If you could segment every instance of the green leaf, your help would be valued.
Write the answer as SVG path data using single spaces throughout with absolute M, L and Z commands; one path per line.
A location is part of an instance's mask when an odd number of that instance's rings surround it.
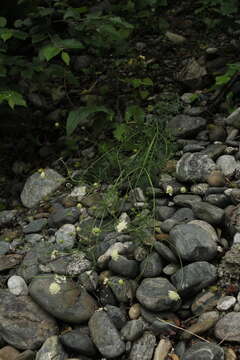
M 7 21 L 5 17 L 0 17 L 0 27 L 5 27 L 7 23 Z
M 12 38 L 13 34 L 14 33 L 10 30 L 6 30 L 8 29 L 0 31 L 0 36 L 4 42 L 5 42 L 11 38 Z
M 26 106 L 26 102 L 20 93 L 19 93 L 15 91 L 9 90 L 0 90 L 0 105 L 3 101 L 7 101 L 9 105 L 13 110 L 15 106 L 15 105 Z
M 125 137 L 127 134 L 129 130 L 129 127 L 125 124 L 117 124 L 117 125 L 114 131 L 113 132 L 114 137 L 119 141 L 122 142 L 124 141 Z
M 88 8 L 84 6 L 85 7 L 75 8 L 68 8 L 66 12 L 64 14 L 64 18 L 63 16 L 64 20 L 65 20 L 69 18 L 79 19 L 81 14 L 86 13 L 88 10 Z
M 49 61 L 50 60 L 59 54 L 62 50 L 61 48 L 53 46 L 54 45 L 47 45 L 42 48 L 41 48 L 39 52 L 39 56 L 40 60 L 45 60 Z
M 143 79 L 142 80 L 142 85 L 149 86 L 153 86 L 153 81 L 149 78 L 145 78 Z
M 103 106 L 92 106 L 90 107 L 81 107 L 76 110 L 72 110 L 69 114 L 67 119 L 66 128 L 67 136 L 73 135 L 72 134 L 79 124 L 80 125 L 86 125 L 89 121 L 88 117 L 98 112 L 103 112 L 109 115 L 111 121 L 113 116 L 113 112 L 105 107 Z
M 6 67 L 0 64 L 0 77 L 4 77 L 8 74 L 7 73 Z
M 79 40 L 73 39 L 59 39 L 55 41 L 55 45 L 57 45 L 57 47 L 65 49 L 83 49 L 84 47 L 84 46 Z
M 70 62 L 70 57 L 68 53 L 63 51 L 62 50 L 61 57 L 65 64 L 69 66 Z
M 131 105 L 129 106 L 128 106 L 125 112 L 125 119 L 126 123 L 130 122 L 132 119 L 136 122 L 143 122 L 144 120 L 145 114 L 142 108 L 137 105 Z

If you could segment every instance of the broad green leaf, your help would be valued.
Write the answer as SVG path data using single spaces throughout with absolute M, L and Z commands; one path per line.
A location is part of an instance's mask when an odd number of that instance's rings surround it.
M 70 57 L 68 53 L 63 51 L 62 50 L 61 57 L 65 64 L 69 66 L 70 62 Z
M 145 78 L 143 79 L 142 80 L 142 85 L 149 86 L 153 86 L 153 81 L 149 78 Z
M 13 34 L 14 33 L 10 30 L 6 30 L 8 29 L 4 30 L 0 32 L 0 36 L 4 42 L 5 42 L 11 38 L 12 38 Z
M 64 20 L 70 18 L 79 19 L 81 14 L 86 13 L 88 10 L 88 8 L 84 6 L 83 7 L 77 8 L 68 8 L 66 12 L 64 14 Z
M 0 27 L 5 27 L 7 23 L 7 21 L 5 17 L 0 17 Z
M 110 120 L 111 120 L 113 116 L 113 112 L 110 110 L 103 106 L 93 106 L 89 107 L 81 107 L 76 110 L 72 110 L 69 114 L 67 119 L 66 128 L 67 136 L 70 136 L 74 131 L 77 127 L 79 125 L 86 125 L 89 121 L 88 117 L 98 112 L 103 112 L 110 116 Z
M 3 101 L 7 101 L 9 105 L 13 110 L 15 106 L 15 105 L 26 106 L 26 102 L 20 93 L 19 93 L 15 91 L 9 90 L 0 90 L 0 105 Z
M 83 49 L 84 47 L 84 46 L 79 40 L 73 39 L 59 39 L 55 41 L 55 45 L 57 45 L 57 47 L 65 49 Z
M 45 60 L 49 61 L 50 60 L 59 54 L 62 50 L 61 48 L 53 46 L 54 45 L 47 45 L 40 49 L 39 54 L 40 61 L 41 60 Z
M 126 123 L 130 122 L 132 119 L 136 122 L 143 122 L 144 120 L 145 114 L 142 108 L 137 105 L 131 105 L 129 106 L 128 106 L 125 112 L 125 119 Z

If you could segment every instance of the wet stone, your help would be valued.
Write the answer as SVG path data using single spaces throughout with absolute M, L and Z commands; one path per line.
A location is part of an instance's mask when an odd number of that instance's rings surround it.
M 176 172 L 176 176 L 179 181 L 188 182 L 204 182 L 209 174 L 216 168 L 216 165 L 212 159 L 208 155 L 204 155 L 200 153 L 185 153 L 182 157 L 177 163 Z
M 221 347 L 217 345 L 212 343 L 202 342 L 198 342 L 194 344 L 184 353 L 183 358 L 183 360 L 224 360 L 224 351 Z
M 99 351 L 102 355 L 108 358 L 114 358 L 120 356 L 125 350 L 125 344 L 121 339 L 120 334 L 110 319 L 107 313 L 103 310 L 97 310 L 92 316 L 89 322 L 89 327 L 92 339 Z
M 121 275 L 125 277 L 135 278 L 139 273 L 139 266 L 137 261 L 135 260 L 130 260 L 125 257 L 121 255 L 117 254 L 116 257 L 114 257 L 112 256 L 111 260 L 109 262 L 108 266 L 110 270 L 119 275 Z
M 191 309 L 194 314 L 199 314 L 206 311 L 209 311 L 215 308 L 220 297 L 220 294 L 209 291 L 204 291 L 197 295 L 192 304 Z
M 142 336 L 144 329 L 145 326 L 143 321 L 141 320 L 143 319 L 139 319 L 135 320 L 132 320 L 127 322 L 125 326 L 121 329 L 121 335 L 124 341 L 133 341 L 137 339 L 141 336 Z
M 170 241 L 174 248 L 176 252 L 182 260 L 189 261 L 196 261 L 211 260 L 216 256 L 217 252 L 217 247 L 216 242 L 213 241 L 211 234 L 205 229 L 197 225 L 193 224 L 182 224 L 174 227 L 170 232 Z
M 136 288 L 136 284 L 135 282 L 119 276 L 111 276 L 108 281 L 108 285 L 119 302 L 126 303 L 132 300 L 135 296 Z
M 126 315 L 126 314 L 123 310 L 116 306 L 108 305 L 107 304 L 104 308 L 104 309 L 107 313 L 109 317 L 118 330 L 120 330 L 125 324 L 127 320 Z
M 168 280 L 162 277 L 156 278 L 148 278 L 143 280 L 138 288 L 136 293 L 136 297 L 141 304 L 148 309 L 154 311 L 163 311 L 171 309 L 172 310 L 180 308 L 181 301 L 176 289 Z
M 58 337 L 59 336 L 51 336 L 45 341 L 39 350 L 36 355 L 36 360 L 44 360 L 48 359 L 65 360 L 68 358 L 67 354 L 64 350 L 63 346 L 62 346 Z
M 204 288 L 212 284 L 216 281 L 217 277 L 217 270 L 215 266 L 205 261 L 198 261 L 185 266 L 177 271 L 171 278 L 172 282 L 181 296 L 193 295 L 197 293 Z
M 162 258 L 169 262 L 178 263 L 178 261 L 177 257 L 173 252 L 167 245 L 162 242 L 158 241 L 155 241 L 153 245 L 154 248 L 159 254 Z
M 226 341 L 235 342 L 240 342 L 240 313 L 238 312 L 230 312 L 224 316 L 216 323 L 215 328 L 215 335 L 218 339 Z
M 171 323 L 175 322 L 177 318 L 173 313 L 169 312 L 157 312 L 147 311 L 145 307 L 141 307 L 141 315 L 145 322 L 145 328 L 148 330 L 153 332 L 156 336 L 159 335 L 171 335 L 175 334 L 174 328 L 171 325 Z
M 228 197 L 224 194 L 211 194 L 206 197 L 206 202 L 207 202 L 217 207 L 224 208 L 229 205 L 230 205 L 230 201 Z
M 193 203 L 202 201 L 202 199 L 201 197 L 197 195 L 187 194 L 179 194 L 181 195 L 176 195 L 173 199 L 173 200 L 175 204 L 182 207 L 189 206 L 191 207 L 192 202 Z

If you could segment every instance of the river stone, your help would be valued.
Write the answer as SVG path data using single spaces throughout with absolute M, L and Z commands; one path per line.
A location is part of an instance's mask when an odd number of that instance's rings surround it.
M 172 323 L 176 323 L 177 317 L 171 312 L 157 312 L 147 311 L 145 307 L 141 307 L 141 314 L 142 318 L 145 322 L 145 329 L 151 331 L 156 335 L 172 335 L 176 333 L 173 328 Z
M 216 169 L 216 164 L 208 155 L 204 155 L 200 153 L 185 153 L 182 157 L 178 162 L 176 168 L 176 176 L 179 181 L 188 182 L 204 182 L 212 171 Z
M 145 331 L 143 335 L 139 339 L 134 342 L 130 353 L 129 360 L 139 360 L 137 359 L 146 360 L 151 360 L 155 348 L 156 342 L 156 338 L 151 332 Z
M 237 300 L 234 296 L 223 296 L 223 297 L 219 299 L 217 305 L 217 309 L 220 311 L 226 311 L 233 307 L 235 304 Z
M 18 296 L 21 295 L 28 295 L 28 289 L 27 285 L 25 281 L 22 277 L 15 275 L 14 275 L 9 278 L 7 283 L 9 291 L 14 295 Z
M 29 288 L 29 292 L 33 299 L 44 309 L 58 319 L 71 323 L 79 324 L 87 321 L 98 307 L 95 301 L 86 291 L 71 280 L 64 276 L 56 275 L 48 275 L 44 274 L 34 278 L 31 282 Z
M 4 211 L 0 211 L 0 226 L 5 226 L 9 224 L 15 220 L 17 214 L 17 210 L 2 210 Z
M 217 277 L 217 270 L 215 266 L 205 261 L 199 261 L 187 265 L 178 270 L 175 274 L 171 276 L 171 280 L 174 285 L 181 296 L 193 295 L 197 293 L 204 288 L 212 284 L 216 281 Z
M 174 203 L 179 206 L 183 207 L 187 206 L 191 206 L 191 204 L 197 202 L 201 202 L 202 200 L 202 199 L 199 195 L 189 194 L 178 194 L 180 195 L 176 195 L 173 199 Z
M 74 225 L 70 224 L 65 224 L 60 229 L 59 228 L 55 234 L 56 242 L 59 246 L 60 249 L 67 250 L 71 250 L 74 246 L 76 239 L 76 230 Z
M 56 190 L 64 183 L 65 179 L 59 174 L 55 171 L 51 169 L 46 169 L 41 172 L 36 172 L 28 178 L 20 195 L 23 205 L 28 208 L 32 208 L 39 204 L 39 202 L 46 199 L 46 197 L 50 195 Z
M 206 155 L 207 155 L 214 160 L 220 156 L 222 154 L 223 154 L 226 148 L 227 147 L 223 144 L 219 144 L 220 143 L 216 144 L 212 144 L 208 145 L 205 149 L 201 151 L 201 154 Z
M 240 107 L 239 107 L 229 115 L 225 120 L 226 124 L 229 125 L 230 125 L 238 129 L 240 129 Z
M 178 263 L 178 260 L 176 256 L 168 246 L 162 242 L 158 241 L 155 241 L 153 245 L 154 249 L 160 254 L 160 256 L 168 262 Z
M 30 223 L 23 227 L 23 231 L 25 234 L 36 233 L 42 231 L 42 230 L 47 224 L 47 219 L 43 218 L 41 219 L 37 219 L 30 222 Z
M 113 276 L 109 277 L 108 285 L 117 299 L 120 303 L 126 303 L 133 300 L 135 296 L 136 288 L 136 284 L 133 280 L 129 280 L 123 277 L 117 276 Z
M 109 317 L 118 330 L 119 330 L 125 325 L 127 320 L 126 316 L 126 312 L 122 309 L 116 306 L 110 305 L 109 304 L 105 306 L 104 309 L 107 313 Z
M 119 275 L 120 275 L 131 278 L 136 278 L 136 277 L 139 273 L 139 266 L 137 261 L 135 260 L 128 259 L 125 257 L 117 253 L 116 257 L 112 256 L 111 260 L 109 262 L 108 266 L 110 270 Z
M 137 339 L 142 335 L 144 330 L 144 326 L 145 326 L 143 321 L 140 317 L 140 319 L 132 320 L 128 321 L 125 325 L 121 330 L 121 335 L 123 339 L 129 341 L 133 341 Z
M 196 217 L 209 223 L 215 225 L 219 224 L 222 222 L 224 215 L 224 210 L 218 207 L 207 202 L 196 202 L 191 204 L 194 213 Z
M 62 226 L 65 224 L 74 224 L 79 218 L 79 210 L 77 207 L 63 208 L 65 207 L 60 207 L 56 209 L 49 215 L 48 222 L 49 226 L 53 227 L 57 227 L 57 228 Z
M 193 220 L 188 223 L 189 224 L 193 224 L 197 226 L 199 226 L 203 229 L 208 232 L 209 235 L 211 235 L 213 241 L 217 243 L 218 241 L 218 236 L 214 227 L 207 222 L 202 220 Z
M 58 337 L 59 336 L 52 336 L 47 339 L 39 350 L 36 355 L 36 360 L 44 360 L 49 359 L 60 360 L 64 360 L 68 358 L 68 357 L 63 348 Z
M 229 197 L 228 197 L 224 194 L 208 194 L 210 195 L 206 196 L 206 202 L 207 202 L 218 207 L 223 208 L 227 207 L 231 203 Z
M 107 313 L 104 310 L 100 309 L 94 313 L 88 323 L 91 335 L 91 338 L 101 354 L 107 358 L 115 358 L 121 355 L 125 350 L 125 343 L 121 339 L 120 334 L 110 319 Z
M 170 232 L 170 241 L 174 249 L 178 255 L 181 260 L 191 262 L 196 261 L 211 260 L 216 256 L 217 252 L 217 247 L 216 243 L 212 238 L 212 234 L 203 228 L 194 224 L 182 224 L 174 227 Z
M 240 313 L 238 312 L 230 312 L 224 316 L 216 323 L 215 328 L 215 336 L 219 339 L 221 340 L 240 343 Z
M 163 265 L 162 266 L 162 261 L 158 253 L 153 251 L 147 257 L 147 258 L 142 261 L 140 266 L 140 270 L 141 276 L 146 278 L 149 277 L 149 278 L 157 276 L 161 273 Z
M 216 163 L 218 167 L 219 168 L 220 168 L 222 172 L 225 176 L 229 177 L 233 176 L 235 172 L 239 167 L 239 162 L 236 161 L 234 156 L 230 155 L 222 155 L 217 159 Z
M 163 221 L 169 218 L 173 215 L 176 210 L 174 207 L 164 206 L 157 206 L 155 209 L 155 217 L 158 221 L 159 220 Z
M 182 114 L 174 117 L 168 122 L 167 127 L 171 132 L 174 136 L 179 137 L 183 137 L 183 138 L 192 136 L 196 134 L 205 127 L 206 123 L 205 119 L 201 117 L 191 117 L 187 115 Z
M 138 288 L 136 293 L 136 297 L 141 304 L 148 309 L 152 311 L 163 311 L 171 309 L 171 310 L 175 310 L 179 308 L 181 303 L 180 298 L 175 287 L 166 279 L 161 277 L 155 278 L 147 278 L 143 280 Z
M 53 260 L 46 265 L 50 272 L 56 273 L 60 275 L 64 275 L 73 276 L 79 275 L 91 269 L 92 268 L 92 264 L 91 263 L 86 257 L 84 253 L 80 251 L 76 251 L 78 252 L 67 253 L 63 254 L 61 253 Z M 54 256 L 54 252 L 52 256 L 53 258 Z
M 182 360 L 224 360 L 224 350 L 218 345 L 212 343 L 202 342 L 198 342 L 194 344 L 184 353 Z
M 44 341 L 49 337 L 58 333 L 58 328 L 54 319 L 43 310 L 28 296 L 16 296 L 12 294 L 7 290 L 0 289 L 0 330 L 1 336 L 7 343 L 20 350 L 30 349 L 34 350 L 39 348 Z
M 194 215 L 192 209 L 188 208 L 181 208 L 177 210 L 171 218 L 166 220 L 163 222 L 162 222 L 160 227 L 163 232 L 167 232 L 167 233 L 175 226 L 179 224 L 188 222 L 194 219 Z
M 65 333 L 64 333 L 60 336 L 60 340 L 63 345 L 71 350 L 87 356 L 95 356 L 97 351 L 91 339 L 89 334 L 84 331 L 80 328 L 81 329 L 76 328 L 78 329 L 71 330 Z

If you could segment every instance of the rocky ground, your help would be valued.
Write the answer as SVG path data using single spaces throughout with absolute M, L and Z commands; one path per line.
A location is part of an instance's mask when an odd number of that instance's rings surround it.
M 126 197 L 123 189 L 113 196 L 111 185 L 72 185 L 55 169 L 42 169 L 28 177 L 21 194 L 22 206 L 0 212 L 1 237 L 0 252 L 1 289 L 0 294 L 0 359 L 72 359 L 79 360 L 102 359 L 159 360 L 238 359 L 240 338 L 240 291 L 239 287 L 240 267 L 240 187 L 240 161 L 238 136 L 240 125 L 240 108 L 226 118 L 219 115 L 212 118 L 211 127 L 202 114 L 206 109 L 186 105 L 184 112 L 168 121 L 168 129 L 173 132 L 180 147 L 175 159 L 170 160 L 159 178 L 158 186 L 147 188 L 133 188 Z

